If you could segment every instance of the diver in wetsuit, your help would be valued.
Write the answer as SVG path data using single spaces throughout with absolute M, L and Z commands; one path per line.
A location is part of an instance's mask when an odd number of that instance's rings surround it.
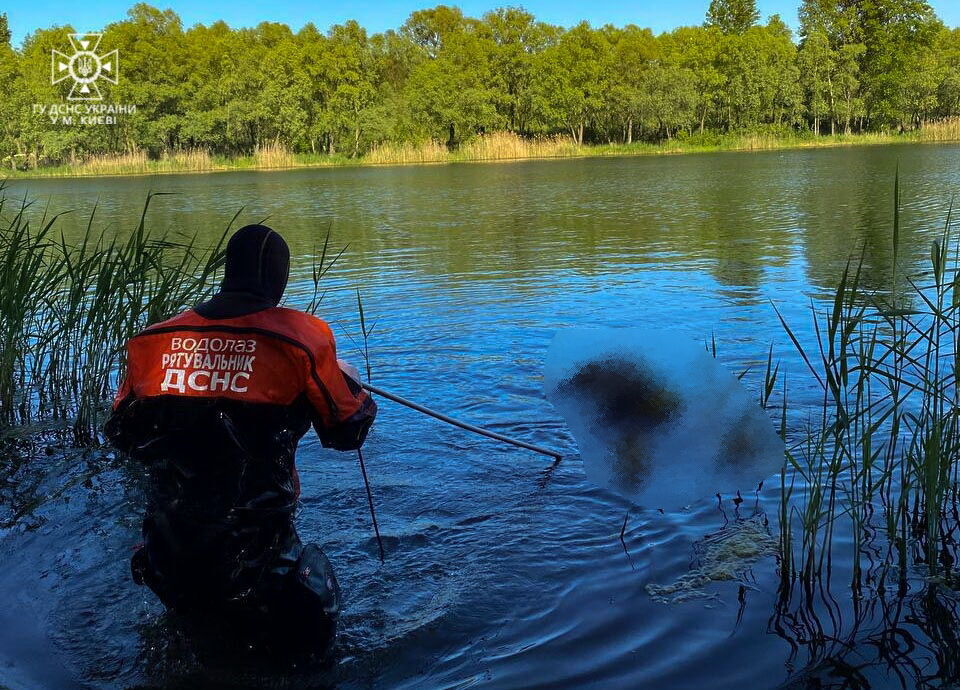
M 113 445 L 144 464 L 148 474 L 147 505 L 142 530 L 143 542 L 132 558 L 133 579 L 150 587 L 168 608 L 195 619 L 229 620 L 230 628 L 271 643 L 287 639 L 321 648 L 333 641 L 341 593 L 329 562 L 317 545 L 302 545 L 292 522 L 300 490 L 294 455 L 299 440 L 312 424 L 324 446 L 340 450 L 360 449 L 375 417 L 377 406 L 358 383 L 355 369 L 337 361 L 334 338 L 326 323 L 308 314 L 278 307 L 289 275 L 289 249 L 278 233 L 259 224 L 237 230 L 228 243 L 224 278 L 219 292 L 210 300 L 164 322 L 151 326 L 127 342 L 128 368 L 105 431 Z

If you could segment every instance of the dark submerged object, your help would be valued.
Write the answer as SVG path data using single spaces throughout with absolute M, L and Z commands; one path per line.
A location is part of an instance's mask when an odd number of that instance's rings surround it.
M 142 528 L 143 542 L 130 561 L 135 582 L 148 585 L 170 610 L 197 621 L 222 620 L 225 628 L 245 641 L 269 649 L 324 653 L 335 638 L 341 595 L 331 564 L 318 546 L 300 542 L 293 521 L 300 486 L 294 462 L 297 444 L 313 423 L 325 446 L 347 450 L 361 447 L 377 409 L 356 382 L 342 374 L 326 349 L 313 316 L 275 308 L 282 297 L 289 273 L 289 251 L 283 239 L 268 227 L 255 225 L 240 229 L 229 241 L 224 279 L 219 293 L 193 310 L 147 330 L 134 339 L 157 341 L 165 337 L 225 333 L 261 339 L 243 386 L 218 394 L 187 391 L 181 373 L 179 394 L 138 394 L 132 366 L 105 430 L 113 445 L 144 464 L 147 470 L 147 504 Z M 307 352 L 311 371 L 278 376 L 269 358 L 272 350 L 280 364 Z M 157 370 L 158 356 L 151 350 L 137 375 L 144 379 L 164 377 L 161 392 L 169 381 L 169 372 Z M 299 375 L 312 387 L 313 397 L 302 391 L 281 388 Z M 344 402 L 360 404 L 347 418 L 337 415 Z M 300 325 L 305 330 L 302 343 L 289 335 Z M 209 372 L 200 371 L 195 380 L 214 380 Z
M 734 376 L 709 355 L 701 343 L 663 329 L 618 328 L 572 329 L 557 332 L 551 344 L 545 364 L 544 392 L 565 419 L 578 443 L 586 475 L 598 485 L 614 490 L 638 505 L 649 507 L 682 507 L 718 492 L 749 491 L 783 467 L 784 447 L 770 420 Z
M 653 371 L 623 357 L 613 356 L 584 364 L 556 387 L 560 395 L 588 401 L 596 411 L 596 422 L 611 438 L 616 452 L 611 469 L 620 485 L 632 489 L 639 487 L 652 470 L 649 449 L 650 436 L 659 428 L 672 422 L 683 411 L 683 402 L 680 396 L 659 379 Z

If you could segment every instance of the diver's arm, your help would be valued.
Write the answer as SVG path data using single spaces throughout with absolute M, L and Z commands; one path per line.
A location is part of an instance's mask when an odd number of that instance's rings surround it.
M 313 423 L 323 446 L 341 450 L 353 450 L 361 447 L 376 416 L 377 406 L 371 396 L 361 387 L 360 383 L 343 372 L 337 360 L 335 342 L 329 328 L 323 324 L 322 342 L 315 352 L 313 368 L 306 380 L 307 396 L 311 403 L 314 413 Z

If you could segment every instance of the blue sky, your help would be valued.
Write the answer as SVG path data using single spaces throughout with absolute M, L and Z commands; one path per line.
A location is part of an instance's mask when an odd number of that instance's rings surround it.
M 413 10 L 440 4 L 440 0 L 369 0 L 360 3 L 338 2 L 295 2 L 288 0 L 277 0 L 267 3 L 250 0 L 176 0 L 168 3 L 155 0 L 149 3 L 164 8 L 170 7 L 180 15 L 186 26 L 223 19 L 232 26 L 251 26 L 265 20 L 283 22 L 297 29 L 310 20 L 322 28 L 354 18 L 372 32 L 398 27 Z M 632 23 L 662 31 L 678 26 L 701 23 L 709 0 L 607 0 L 586 3 L 569 0 L 529 0 L 525 2 L 486 0 L 445 1 L 449 4 L 458 4 L 468 15 L 477 16 L 494 7 L 506 5 L 521 5 L 543 20 L 554 24 L 569 25 L 585 19 L 596 25 L 607 23 L 618 25 Z M 123 18 L 134 0 L 90 0 L 66 3 L 61 0 L 6 0 L 0 10 L 7 13 L 16 45 L 35 28 L 68 23 L 80 31 L 96 31 L 109 23 Z M 757 0 L 763 17 L 778 12 L 791 25 L 796 26 L 796 10 L 799 0 Z M 930 0 L 940 17 L 950 26 L 960 26 L 960 0 Z

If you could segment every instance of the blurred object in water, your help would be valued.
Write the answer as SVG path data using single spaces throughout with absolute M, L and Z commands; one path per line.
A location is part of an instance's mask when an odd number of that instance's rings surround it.
M 572 329 L 555 334 L 545 365 L 545 394 L 565 418 L 578 443 L 588 478 L 601 486 L 610 488 L 636 503 L 651 508 L 677 508 L 718 492 L 753 491 L 761 481 L 780 470 L 784 460 L 784 447 L 771 422 L 738 381 L 705 351 L 702 346 L 681 335 L 643 329 Z

